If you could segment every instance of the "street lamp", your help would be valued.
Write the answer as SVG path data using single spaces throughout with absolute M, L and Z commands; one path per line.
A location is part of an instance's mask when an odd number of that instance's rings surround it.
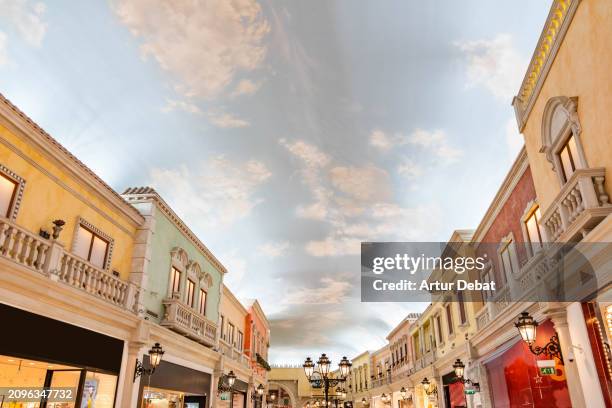
M 427 395 L 437 395 L 437 387 L 433 384 L 425 377 L 422 381 L 421 383 Z
M 537 328 L 538 324 L 528 312 L 522 312 L 514 326 L 518 329 L 522 339 L 527 343 L 532 354 L 537 355 L 541 355 L 543 354 L 551 358 L 557 357 L 563 365 L 563 358 L 559 341 L 558 336 L 556 333 L 552 336 L 547 344 L 542 347 L 540 346 L 534 346 L 536 339 Z
M 236 376 L 234 372 L 231 369 L 227 376 L 227 380 L 229 388 L 232 388 L 236 380 Z
M 262 396 L 264 393 L 264 387 L 261 383 L 257 388 L 256 390 L 257 394 L 257 395 Z
M 339 378 L 334 378 L 330 373 L 331 361 L 324 352 L 319 358 L 317 362 L 318 367 L 318 371 L 315 370 L 314 362 L 312 361 L 310 357 L 306 358 L 303 367 L 306 377 L 314 388 L 323 388 L 325 399 L 325 407 L 329 406 L 329 388 L 338 386 L 342 383 L 346 382 L 352 365 L 349 360 L 345 357 L 339 362 Z M 315 374 L 319 374 L 318 378 L 313 378 Z
M 144 368 L 143 362 L 140 362 L 137 358 L 135 367 L 134 378 L 134 383 L 139 376 L 146 375 L 151 376 L 155 371 L 161 362 L 164 351 L 159 343 L 155 343 L 153 347 L 148 351 L 149 358 L 150 368 Z
M 400 390 L 400 395 L 403 400 L 405 400 L 407 396 L 407 391 L 403 386 Z
M 460 359 L 457 359 L 453 365 L 454 370 L 455 374 L 456 377 L 461 379 L 464 375 L 465 365 Z

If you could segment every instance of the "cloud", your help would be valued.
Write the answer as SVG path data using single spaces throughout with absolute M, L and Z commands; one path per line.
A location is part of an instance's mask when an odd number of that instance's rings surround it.
M 259 68 L 266 54 L 266 47 L 263 42 L 270 28 L 269 24 L 262 14 L 260 5 L 254 0 L 238 0 L 234 1 L 216 0 L 202 2 L 187 0 L 163 0 L 155 3 L 154 8 L 148 0 L 113 0 L 113 8 L 118 17 L 128 28 L 133 35 L 142 41 L 141 50 L 144 57 L 152 57 L 162 69 L 172 74 L 177 81 L 175 89 L 185 96 L 209 99 L 217 96 L 229 86 L 239 72 L 249 72 Z
M 286 304 L 341 304 L 348 299 L 348 296 L 353 286 L 345 279 L 337 280 L 327 277 L 325 277 L 319 280 L 320 286 L 313 288 L 302 288 L 288 292 L 284 295 L 283 302 Z
M 0 31 L 0 66 L 3 66 L 8 64 L 9 60 L 7 52 L 7 37 L 5 33 Z
M 181 110 L 188 113 L 201 115 L 203 113 L 199 107 L 192 103 L 184 101 L 178 100 L 170 100 L 170 99 L 166 101 L 166 105 L 162 108 L 162 112 L 166 113 L 171 112 L 177 110 Z
M 524 144 L 524 140 L 521 134 L 519 133 L 515 117 L 510 117 L 505 125 L 505 134 L 506 142 L 511 160 L 515 159 Z
M 414 161 L 408 159 L 404 159 L 397 167 L 397 173 L 408 178 L 415 178 L 420 177 L 423 173 L 423 168 L 418 164 Z
M 261 86 L 261 83 L 255 83 L 252 81 L 247 79 L 243 79 L 237 84 L 235 88 L 230 95 L 230 97 L 236 97 L 242 95 L 251 95 L 257 92 Z
M 232 162 L 224 156 L 217 156 L 209 159 L 192 168 L 182 165 L 173 169 L 154 168 L 150 171 L 150 183 L 164 197 L 180 216 L 189 219 L 202 228 L 225 226 L 232 224 L 250 215 L 251 211 L 264 200 L 257 195 L 257 189 L 271 177 L 271 173 L 263 163 L 255 160 L 251 160 L 241 163 Z
M 369 139 L 370 144 L 381 151 L 386 152 L 390 150 L 394 147 L 400 145 L 407 143 L 405 139 L 402 134 L 390 135 L 381 130 L 377 129 L 370 134 Z
M 359 253 L 361 241 L 386 240 L 403 240 L 409 237 L 419 240 L 425 240 L 438 226 L 431 219 L 437 208 L 432 205 L 427 209 L 419 207 L 414 208 L 401 206 L 394 201 L 390 176 L 386 171 L 371 164 L 352 166 L 336 164 L 332 157 L 315 146 L 302 140 L 290 142 L 282 138 L 279 142 L 298 160 L 302 182 L 311 192 L 311 202 L 297 206 L 296 215 L 303 218 L 312 219 L 325 223 L 328 227 L 328 231 L 322 238 L 309 240 L 304 247 L 307 254 L 317 257 L 352 255 Z M 434 141 L 428 141 L 427 148 L 447 154 L 448 147 L 439 148 L 446 141 L 436 136 Z
M 270 242 L 260 245 L 256 250 L 262 255 L 269 258 L 276 258 L 284 255 L 289 248 L 289 242 Z
M 483 86 L 499 100 L 509 103 L 520 86 L 528 61 L 520 55 L 514 46 L 512 36 L 505 34 L 500 34 L 492 39 L 485 39 L 473 41 L 456 42 L 455 44 L 464 54 L 467 60 L 467 73 L 469 81 L 468 86 Z
M 417 129 L 409 136 L 409 143 L 419 146 L 432 153 L 438 157 L 446 160 L 449 162 L 453 162 L 463 155 L 463 151 L 453 147 L 448 144 L 446 133 L 442 130 L 429 131 L 421 129 Z
M 237 249 L 233 249 L 220 255 L 219 258 L 221 262 L 227 269 L 228 273 L 224 279 L 225 284 L 233 288 L 236 287 L 240 287 L 242 281 L 246 274 L 247 268 L 247 263 L 245 259 L 241 258 Z
M 221 128 L 242 128 L 250 126 L 250 122 L 236 117 L 231 114 L 227 113 L 209 112 L 208 115 L 209 121 L 215 126 Z
M 26 0 L 0 0 L 0 18 L 10 23 L 30 46 L 40 47 L 45 36 L 48 27 L 48 23 L 42 20 L 46 11 L 46 5 L 41 2 L 33 2 Z

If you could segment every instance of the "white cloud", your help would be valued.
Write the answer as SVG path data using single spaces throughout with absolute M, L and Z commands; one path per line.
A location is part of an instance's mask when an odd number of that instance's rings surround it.
M 224 265 L 228 272 L 224 280 L 226 285 L 233 288 L 239 287 L 246 274 L 247 268 L 247 262 L 239 255 L 239 251 L 237 249 L 233 249 L 220 255 L 219 259 L 223 265 Z
M 155 3 L 153 8 L 148 0 L 114 0 L 113 4 L 115 12 L 135 37 L 142 39 L 141 50 L 144 57 L 152 56 L 162 68 L 174 75 L 177 80 L 176 90 L 188 97 L 215 98 L 229 86 L 239 72 L 248 72 L 257 69 L 261 64 L 267 52 L 263 41 L 270 28 L 269 24 L 262 14 L 260 5 L 254 0 L 238 0 L 234 1 L 214 0 L 202 2 L 187 0 L 163 0 Z
M 215 156 L 202 163 L 196 168 L 188 168 L 185 164 L 173 169 L 156 168 L 152 170 L 150 174 L 151 185 L 166 199 L 179 215 L 202 227 L 223 226 L 229 225 L 250 215 L 252 209 L 264 200 L 257 195 L 257 189 L 271 177 L 271 173 L 263 163 L 253 160 L 242 163 L 235 163 L 223 156 Z
M 321 286 L 314 288 L 303 288 L 285 293 L 283 303 L 288 304 L 340 304 L 346 301 L 351 290 L 351 284 L 346 280 L 337 280 L 327 277 L 320 279 Z
M 443 130 L 439 130 L 429 131 L 421 129 L 417 129 L 409 136 L 409 143 L 423 148 L 434 154 L 438 157 L 446 160 L 449 162 L 453 162 L 463 155 L 463 151 L 457 148 L 455 148 L 449 145 L 446 134 Z
M 365 164 L 361 166 L 350 166 L 334 165 L 334 159 L 316 147 L 301 140 L 290 142 L 282 138 L 279 143 L 287 148 L 299 161 L 303 184 L 309 188 L 312 198 L 312 202 L 298 207 L 297 212 L 298 217 L 313 219 L 326 223 L 329 227 L 328 233 L 320 239 L 314 239 L 306 243 L 304 250 L 310 255 L 320 257 L 359 254 L 361 241 L 380 240 L 402 240 L 409 237 L 415 239 L 424 240 L 438 227 L 429 219 L 436 210 L 432 207 L 431 211 L 427 212 L 422 208 L 409 208 L 401 206 L 393 201 L 391 180 L 387 172 L 371 164 Z M 438 148 L 439 139 L 432 145 Z
M 423 168 L 418 164 L 414 161 L 408 159 L 404 159 L 398 166 L 397 169 L 397 173 L 408 178 L 417 178 L 423 174 Z
M 178 109 L 192 114 L 203 114 L 200 108 L 194 104 L 189 102 L 178 100 L 170 100 L 170 99 L 166 101 L 166 105 L 162 108 L 162 112 L 166 113 L 171 112 Z
M 256 250 L 262 255 L 269 258 L 276 258 L 284 255 L 289 248 L 289 242 L 268 242 L 259 246 Z
M 371 132 L 369 139 L 370 145 L 371 145 L 384 152 L 386 152 L 390 150 L 394 147 L 398 145 L 405 144 L 405 138 L 401 134 L 393 135 L 389 135 L 381 130 L 378 129 Z
M 519 133 L 515 117 L 510 117 L 506 123 L 505 128 L 505 136 L 509 154 L 511 160 L 514 160 L 523 146 L 524 142 L 523 136 Z
M 33 2 L 26 0 L 0 0 L 0 18 L 9 22 L 19 33 L 25 40 L 29 44 L 37 47 L 41 46 L 47 30 L 48 24 L 43 19 L 46 9 L 45 3 L 39 2 Z
M 527 60 L 520 55 L 514 46 L 512 37 L 507 34 L 499 34 L 494 39 L 459 42 L 454 43 L 465 55 L 468 63 L 467 72 L 470 86 L 483 86 L 497 98 L 508 103 L 518 90 L 527 65 Z
M 242 128 L 250 126 L 249 122 L 243 119 L 238 118 L 229 113 L 209 112 L 208 117 L 210 122 L 215 126 L 221 128 Z
M 247 79 L 243 79 L 237 84 L 235 88 L 230 95 L 230 97 L 236 97 L 242 95 L 251 95 L 257 92 L 261 86 L 261 83 L 256 83 L 252 81 Z
M 7 37 L 5 33 L 0 31 L 0 66 L 2 66 L 7 65 L 9 61 L 7 51 Z

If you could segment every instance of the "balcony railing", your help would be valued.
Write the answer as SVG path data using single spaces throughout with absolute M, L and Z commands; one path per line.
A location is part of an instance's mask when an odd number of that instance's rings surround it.
M 605 168 L 592 168 L 588 169 L 579 169 L 574 172 L 569 180 L 563 187 L 551 205 L 542 216 L 542 222 L 546 231 L 548 242 L 566 242 L 580 239 L 593 228 L 606 216 L 612 212 L 612 206 L 609 202 L 609 197 L 604 188 L 605 174 Z
M 249 366 L 249 360 L 247 356 L 242 352 L 228 343 L 228 342 L 220 338 L 219 344 L 219 348 L 222 354 L 227 357 L 240 363 L 247 367 Z
M 165 308 L 165 314 L 160 324 L 184 335 L 196 341 L 211 347 L 215 345 L 216 331 L 216 324 L 209 320 L 192 308 L 183 303 L 180 299 L 172 298 L 167 298 L 162 301 Z
M 16 263 L 48 277 L 51 279 L 84 291 L 95 297 L 117 306 L 128 310 L 133 313 L 137 313 L 136 304 L 138 289 L 134 284 L 124 281 L 78 257 L 66 251 L 60 243 L 40 237 L 5 219 L 0 219 L 0 255 Z

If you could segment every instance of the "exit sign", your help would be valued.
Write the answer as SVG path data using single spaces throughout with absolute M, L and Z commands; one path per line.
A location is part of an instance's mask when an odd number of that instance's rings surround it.
M 474 389 L 465 389 L 464 392 L 466 395 L 474 395 L 476 392 L 476 390 Z
M 553 367 L 540 367 L 540 374 L 544 376 L 550 376 L 555 374 L 556 373 L 556 369 Z

